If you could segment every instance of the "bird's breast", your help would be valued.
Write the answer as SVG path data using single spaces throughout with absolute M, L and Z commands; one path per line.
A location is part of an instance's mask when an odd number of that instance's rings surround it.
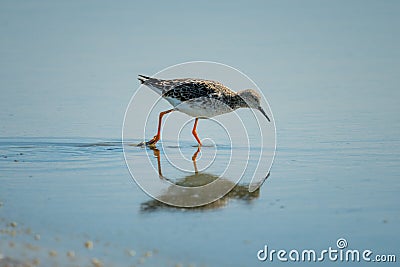
M 204 97 L 193 99 L 186 101 L 182 102 L 177 105 L 175 105 L 175 109 L 188 115 L 194 117 L 205 118 L 209 118 L 231 112 L 234 110 L 229 106 L 223 102 L 217 99 Z

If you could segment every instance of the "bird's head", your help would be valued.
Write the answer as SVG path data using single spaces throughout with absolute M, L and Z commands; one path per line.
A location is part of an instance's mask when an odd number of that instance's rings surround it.
M 261 97 L 259 93 L 253 89 L 244 89 L 246 90 L 239 91 L 238 94 L 244 101 L 246 105 L 246 107 L 259 110 L 267 119 L 269 122 L 270 120 L 266 113 L 261 106 L 260 101 L 261 103 Z

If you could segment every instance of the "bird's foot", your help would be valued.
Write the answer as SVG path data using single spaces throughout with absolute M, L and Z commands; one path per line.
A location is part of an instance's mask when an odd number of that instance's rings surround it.
M 159 140 L 160 139 L 159 136 L 155 135 L 157 136 L 154 136 L 151 140 L 147 141 L 144 141 L 138 144 L 137 146 L 146 146 L 153 147 L 153 149 L 156 145 L 156 144 Z
M 155 135 L 157 136 L 155 136 L 150 140 L 145 143 L 147 146 L 155 146 L 155 145 L 159 140 L 160 139 L 159 136 Z

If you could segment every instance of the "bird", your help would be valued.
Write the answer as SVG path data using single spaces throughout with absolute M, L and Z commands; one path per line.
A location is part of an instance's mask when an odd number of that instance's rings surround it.
M 195 118 L 192 133 L 198 144 L 199 149 L 202 145 L 201 141 L 197 134 L 198 119 L 205 119 L 228 113 L 240 108 L 249 108 L 259 110 L 270 123 L 270 119 L 264 110 L 261 106 L 261 97 L 259 93 L 253 89 L 247 89 L 237 92 L 232 91 L 230 88 L 217 81 L 194 78 L 160 79 L 143 75 L 138 75 L 138 79 L 141 83 L 154 91 L 171 104 L 174 108 L 161 112 L 159 115 L 158 128 L 157 133 L 150 141 L 140 143 L 149 146 L 154 146 L 161 139 L 161 126 L 163 116 L 174 111 L 178 111 Z

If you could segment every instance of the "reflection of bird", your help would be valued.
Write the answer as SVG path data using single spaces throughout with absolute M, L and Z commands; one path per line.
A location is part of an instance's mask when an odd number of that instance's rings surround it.
M 160 151 L 156 148 L 152 148 L 154 154 L 157 159 L 158 171 L 161 179 L 167 180 L 180 187 L 170 186 L 163 194 L 157 197 L 164 202 L 162 202 L 155 200 L 148 201 L 141 204 L 141 211 L 146 212 L 162 209 L 175 208 L 164 203 L 179 203 L 181 207 L 188 206 L 188 204 L 196 202 L 201 202 L 210 198 L 210 196 L 219 195 L 222 197 L 206 205 L 193 207 L 191 209 L 199 209 L 203 210 L 220 208 L 227 205 L 229 199 L 239 199 L 248 202 L 259 197 L 260 192 L 260 188 L 252 192 L 249 192 L 248 185 L 237 185 L 229 180 L 210 173 L 198 173 L 197 170 L 195 155 L 197 155 L 198 149 L 195 153 L 193 161 L 195 173 L 186 176 L 176 181 L 173 181 L 162 175 L 160 159 Z M 185 188 L 204 186 L 214 181 L 214 186 L 205 190 L 200 190 L 198 195 L 193 196 Z
M 199 118 L 208 118 L 231 112 L 239 108 L 250 108 L 259 110 L 270 122 L 270 119 L 262 108 L 260 104 L 261 97 L 255 90 L 251 89 L 242 90 L 237 93 L 220 83 L 215 81 L 188 78 L 182 79 L 165 80 L 139 75 L 139 79 L 142 84 L 147 86 L 167 100 L 174 108 L 160 113 L 159 117 L 158 132 L 151 140 L 141 144 L 154 145 L 160 140 L 161 128 L 161 122 L 164 115 L 173 111 L 179 111 L 196 118 L 192 132 L 200 147 L 202 145 L 196 131 Z
M 233 185 L 232 182 L 220 177 L 219 190 L 224 189 L 224 187 L 230 188 L 233 187 L 230 191 L 219 199 L 211 203 L 201 206 L 191 207 L 190 210 L 207 210 L 220 208 L 226 206 L 231 198 L 243 201 L 246 203 L 251 203 L 252 201 L 260 196 L 260 188 L 252 192 L 248 192 L 248 185 Z M 202 184 L 207 184 L 219 178 L 211 174 L 203 173 L 190 175 L 180 180 L 178 184 L 181 186 L 187 186 L 189 187 L 198 186 Z M 166 191 L 164 195 L 158 197 L 165 202 L 176 202 L 176 195 L 178 195 L 180 203 L 184 206 L 188 203 L 192 202 L 192 196 L 185 194 L 183 190 L 180 192 L 171 188 Z M 148 212 L 169 209 L 177 209 L 177 207 L 171 206 L 155 199 L 141 203 L 141 212 Z M 182 210 L 182 207 L 178 208 Z
M 160 150 L 155 147 L 150 147 L 151 150 L 152 148 L 155 158 L 156 156 L 157 161 L 158 171 L 160 178 L 166 179 L 169 180 L 163 176 L 161 167 Z M 200 151 L 200 148 L 198 148 L 194 154 L 193 153 L 192 160 L 194 168 L 194 171 L 197 175 L 198 171 L 197 164 L 196 160 L 198 155 Z
M 248 189 L 249 184 L 236 184 L 229 180 L 210 173 L 197 172 L 196 157 L 199 152 L 199 149 L 195 152 L 192 158 L 195 172 L 178 180 L 173 180 L 163 176 L 161 168 L 161 160 L 160 151 L 156 148 L 150 147 L 153 151 L 154 155 L 157 160 L 157 167 L 160 178 L 168 181 L 177 186 L 171 186 L 158 197 L 159 200 L 153 200 L 142 203 L 141 210 L 145 212 L 168 208 L 174 208 L 164 203 L 176 203 L 181 207 L 187 207 L 194 203 L 208 202 L 204 200 L 214 199 L 214 196 L 219 196 L 221 197 L 206 205 L 193 207 L 191 209 L 215 209 L 227 205 L 229 199 L 237 199 L 245 201 L 247 203 L 254 199 L 258 198 L 260 194 L 260 190 L 259 186 L 255 191 L 250 192 Z M 198 194 L 192 195 L 187 188 L 201 187 L 214 182 L 213 187 L 203 190 L 199 189 Z

